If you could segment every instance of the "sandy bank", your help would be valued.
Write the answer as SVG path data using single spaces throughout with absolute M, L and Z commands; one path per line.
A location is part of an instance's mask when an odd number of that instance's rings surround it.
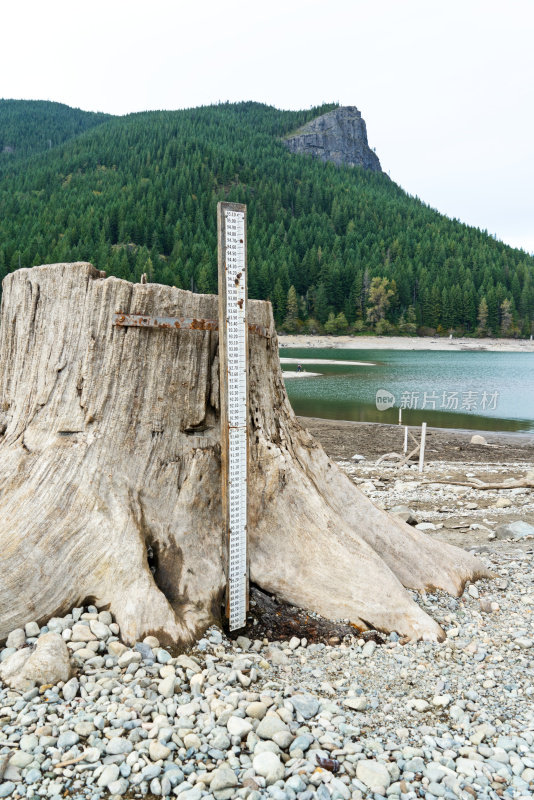
M 372 362 L 352 361 L 341 360 L 304 358 L 304 359 L 280 357 L 280 364 L 303 364 L 326 365 L 359 366 L 376 366 Z
M 459 338 L 453 339 L 434 337 L 411 337 L 345 336 L 279 335 L 280 347 L 360 349 L 403 350 L 464 351 L 521 352 L 529 352 L 534 353 L 534 341 L 526 340 L 500 339 L 477 339 Z
M 289 378 L 289 379 L 296 378 L 303 378 L 316 377 L 321 375 L 321 373 L 302 371 L 303 372 L 291 371 L 282 371 L 282 376 L 284 379 Z

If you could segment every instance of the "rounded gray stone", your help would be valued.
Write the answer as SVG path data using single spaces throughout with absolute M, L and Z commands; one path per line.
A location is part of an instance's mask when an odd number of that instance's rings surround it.
M 105 767 L 98 779 L 97 783 L 98 787 L 103 788 L 107 788 L 111 782 L 112 783 L 118 779 L 120 774 L 119 767 L 115 764 L 110 764 Z
M 237 776 L 235 774 L 228 766 L 221 766 L 212 773 L 213 777 L 210 783 L 210 791 L 213 792 L 221 791 L 229 788 L 237 786 L 238 782 Z
M 39 625 L 34 621 L 25 624 L 25 628 L 26 638 L 30 638 L 39 636 L 40 630 Z
M 133 746 L 130 740 L 121 737 L 116 737 L 111 739 L 106 746 L 106 752 L 111 755 L 128 754 L 133 750 Z
M 18 649 L 24 645 L 26 641 L 26 635 L 24 629 L 19 628 L 14 630 L 8 635 L 6 643 L 6 647 Z
M 107 788 L 112 796 L 120 796 L 124 794 L 128 789 L 128 780 L 124 778 L 120 778 L 107 784 Z
M 275 733 L 289 731 L 287 726 L 277 715 L 268 714 L 262 719 L 256 730 L 256 735 L 263 739 L 272 739 Z
M 145 780 L 149 781 L 159 776 L 161 772 L 161 766 L 154 764 L 150 764 L 142 769 L 142 775 Z
M 257 775 L 264 777 L 268 786 L 284 778 L 285 772 L 284 766 L 276 754 L 268 751 L 265 751 L 254 756 L 253 763 L 253 768 Z
M 366 760 L 357 761 L 356 772 L 357 778 L 366 786 L 375 792 L 380 792 L 387 789 L 391 782 L 390 775 L 385 765 L 374 760 Z
M 79 686 L 79 681 L 77 677 L 74 677 L 67 681 L 63 687 L 62 692 L 64 699 L 69 703 L 78 694 Z
M 25 782 L 29 784 L 34 784 L 41 780 L 42 778 L 41 770 L 37 768 L 31 768 L 26 774 L 24 778 Z
M 73 746 L 79 742 L 79 735 L 73 731 L 66 731 L 59 736 L 57 741 L 57 745 L 58 749 L 63 750 L 68 749 Z
M 316 715 L 319 709 L 319 701 L 311 695 L 307 694 L 291 696 L 290 700 L 294 708 L 300 715 L 303 719 L 310 719 Z

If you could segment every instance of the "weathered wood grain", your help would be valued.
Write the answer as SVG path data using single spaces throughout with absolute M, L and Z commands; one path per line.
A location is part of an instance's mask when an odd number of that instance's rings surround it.
M 134 284 L 105 275 L 86 263 L 41 266 L 12 273 L 4 279 L 0 335 L 0 639 L 29 620 L 44 621 L 88 600 L 113 611 L 127 644 L 154 632 L 162 641 L 185 645 L 200 635 L 223 612 L 225 579 L 221 496 L 218 337 L 215 331 L 116 328 L 112 323 L 114 312 L 217 319 L 217 298 L 154 284 Z M 472 555 L 431 539 L 373 505 L 327 457 L 318 443 L 300 426 L 288 402 L 281 374 L 270 303 L 249 301 L 249 321 L 271 329 L 273 338 L 249 335 L 250 580 L 293 603 L 332 618 L 349 618 L 353 623 L 416 637 L 441 638 L 442 632 L 403 589 L 438 587 L 458 594 L 466 581 L 488 573 Z

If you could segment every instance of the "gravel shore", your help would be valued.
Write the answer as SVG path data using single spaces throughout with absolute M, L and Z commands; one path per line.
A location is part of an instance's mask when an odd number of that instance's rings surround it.
M 180 800 L 229 800 L 235 798 L 286 800 L 341 800 L 375 798 L 471 800 L 475 798 L 522 800 L 534 797 L 534 578 L 532 568 L 533 536 L 499 538 L 500 523 L 534 521 L 533 492 L 519 489 L 488 492 L 457 486 L 453 481 L 471 474 L 498 480 L 529 468 L 523 461 L 495 464 L 431 462 L 421 478 L 415 468 L 376 463 L 368 456 L 363 460 L 339 459 L 340 466 L 375 502 L 387 508 L 406 507 L 429 534 L 476 550 L 497 577 L 467 586 L 460 599 L 437 592 L 414 597 L 447 631 L 445 643 L 404 643 L 394 632 L 382 643 L 355 635 L 334 644 L 307 641 L 298 635 L 284 641 L 269 641 L 254 635 L 254 606 L 250 626 L 234 641 L 212 627 L 189 653 L 172 654 L 151 636 L 129 649 L 120 642 L 120 630 L 107 611 L 82 607 L 41 627 L 34 622 L 12 633 L 0 653 L 0 669 L 27 647 L 36 652 L 46 636 L 64 649 L 73 674 L 68 680 L 15 690 L 0 682 L 0 798 L 39 798 L 176 797 Z
M 112 796 L 176 796 L 181 800 L 271 797 L 275 800 L 365 798 L 531 798 L 534 790 L 534 594 L 529 553 L 520 548 L 504 553 L 497 546 L 486 558 L 500 579 L 471 585 L 459 600 L 440 593 L 423 596 L 418 601 L 448 630 L 445 644 L 401 644 L 394 633 L 383 646 L 355 639 L 333 646 L 307 643 L 299 638 L 275 643 L 240 637 L 234 643 L 213 627 L 190 653 L 174 657 L 151 638 L 131 649 L 120 645 L 107 616 L 90 607 L 49 624 L 67 642 L 77 674 L 67 682 L 19 693 L 4 687 L 0 692 L 0 763 L 10 756 L 0 788 L 0 797 L 98 798 Z M 71 639 L 76 625 L 99 630 L 94 621 L 104 625 L 88 654 Z M 25 644 L 32 645 L 37 637 L 24 634 Z

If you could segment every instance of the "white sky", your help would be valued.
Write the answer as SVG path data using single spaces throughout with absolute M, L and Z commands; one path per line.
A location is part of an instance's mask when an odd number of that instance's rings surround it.
M 269 0 L 257 3 L 252 0 L 17 0 L 2 4 L 0 36 L 0 96 L 8 98 L 49 99 L 85 109 L 121 114 L 148 109 L 177 109 L 227 100 L 258 100 L 281 108 L 302 109 L 328 101 L 357 106 L 366 120 L 370 145 L 375 147 L 384 170 L 406 190 L 450 216 L 488 230 L 502 240 L 534 253 L 534 0 Z

